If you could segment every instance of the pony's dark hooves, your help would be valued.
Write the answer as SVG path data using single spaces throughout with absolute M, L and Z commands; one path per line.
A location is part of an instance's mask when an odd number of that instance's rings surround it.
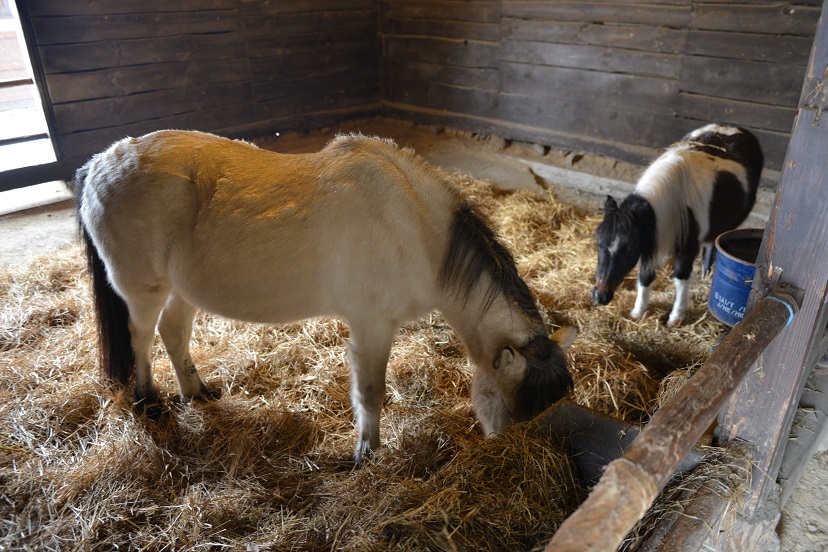
M 221 391 L 212 389 L 205 387 L 201 392 L 189 398 L 191 401 L 200 403 L 212 401 L 217 400 L 221 398 Z
M 359 446 L 354 452 L 354 464 L 356 468 L 361 468 L 364 464 L 372 455 L 372 451 L 370 448 L 366 448 L 363 451 Z
M 165 411 L 164 405 L 159 396 L 154 394 L 153 396 L 140 398 L 136 397 L 135 404 L 135 408 L 138 413 L 153 421 L 160 421 L 164 415 Z

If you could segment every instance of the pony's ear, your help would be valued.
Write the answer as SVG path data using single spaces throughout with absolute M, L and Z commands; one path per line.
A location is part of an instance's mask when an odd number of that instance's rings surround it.
M 508 345 L 501 350 L 500 354 L 496 356 L 493 362 L 493 368 L 497 370 L 510 367 L 515 361 L 515 352 L 513 348 Z
M 577 328 L 573 326 L 569 326 L 567 327 L 563 327 L 554 332 L 550 338 L 558 344 L 558 345 L 564 352 L 571 346 L 578 334 Z
M 523 380 L 526 370 L 526 361 L 520 353 L 510 346 L 505 346 L 493 361 L 493 366 L 496 371 L 496 378 L 501 391 L 508 391 L 510 394 L 514 388 L 519 382 Z
M 615 199 L 611 195 L 607 195 L 604 206 L 604 214 L 610 213 L 618 209 L 618 205 Z

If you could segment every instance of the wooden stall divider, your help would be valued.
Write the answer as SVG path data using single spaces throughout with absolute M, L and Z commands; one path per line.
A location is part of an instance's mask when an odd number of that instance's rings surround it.
M 673 399 L 655 414 L 624 456 L 609 464 L 606 471 L 587 499 L 561 526 L 545 548 L 546 552 L 577 552 L 615 550 L 629 531 L 642 518 L 684 457 L 714 420 L 733 391 L 768 345 L 793 319 L 802 301 L 802 290 L 780 284 L 766 297 L 758 302 L 722 341 L 699 370 Z

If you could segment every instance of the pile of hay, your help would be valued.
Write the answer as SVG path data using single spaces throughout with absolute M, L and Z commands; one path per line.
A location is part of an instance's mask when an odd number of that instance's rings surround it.
M 352 469 L 351 454 L 355 442 L 345 350 L 348 328 L 337 320 L 316 320 L 277 327 L 239 323 L 204 314 L 197 317 L 192 352 L 205 382 L 222 391 L 222 399 L 202 405 L 176 402 L 174 376 L 159 341 L 156 347 L 155 374 L 170 414 L 157 423 L 134 414 L 129 395 L 103 385 L 98 373 L 88 290 L 79 248 L 0 275 L 0 522 L 0 549 L 187 549 L 227 547 L 244 550 L 429 550 L 530 549 L 541 547 L 583 498 L 569 459 L 534 424 L 523 424 L 494 439 L 481 438 L 469 406 L 470 371 L 460 341 L 437 313 L 401 329 L 390 359 L 386 405 L 382 420 L 383 447 L 359 470 Z M 626 420 L 645 421 L 657 406 L 660 380 L 671 370 L 696 365 L 725 329 L 705 314 L 706 281 L 695 285 L 689 326 L 669 330 L 663 325 L 672 300 L 671 279 L 662 273 L 656 285 L 651 312 L 641 323 L 626 318 L 635 296 L 632 278 L 609 307 L 593 307 L 589 298 L 595 259 L 592 234 L 599 218 L 529 193 L 503 193 L 462 175 L 454 178 L 491 219 L 512 250 L 551 327 L 576 324 L 582 332 L 570 351 L 576 402 Z

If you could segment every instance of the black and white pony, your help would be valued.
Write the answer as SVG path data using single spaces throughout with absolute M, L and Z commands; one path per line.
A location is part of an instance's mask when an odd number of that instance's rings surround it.
M 638 262 L 639 266 L 636 302 L 630 314 L 633 319 L 639 320 L 648 309 L 651 287 L 657 269 L 666 257 L 672 256 L 674 260 L 675 301 L 668 320 L 670 326 L 681 325 L 688 309 L 689 282 L 694 262 L 703 244 L 708 248 L 718 235 L 739 226 L 749 214 L 755 202 L 757 188 L 763 166 L 763 155 L 758 141 L 749 131 L 734 127 L 709 124 L 688 134 L 679 142 L 671 146 L 645 170 L 633 191 L 620 205 L 609 195 L 604 206 L 604 217 L 597 229 L 598 261 L 592 298 L 597 304 L 605 305 L 612 300 L 615 290 Z
M 159 398 L 152 378 L 150 355 L 156 324 L 174 368 L 181 396 L 195 398 L 212 396 L 198 374 L 189 352 L 193 319 L 198 307 L 233 319 L 276 324 L 317 316 L 342 316 L 350 325 L 349 361 L 352 373 L 352 402 L 358 430 L 357 463 L 380 444 L 379 421 L 385 393 L 385 372 L 394 336 L 400 325 L 438 308 L 459 334 L 476 369 L 471 389 L 474 409 L 485 434 L 495 434 L 515 422 L 529 419 L 565 395 L 572 384 L 563 353 L 578 332 L 563 327 L 550 338 L 528 287 L 519 276 L 510 253 L 442 175 L 409 150 L 397 148 L 393 142 L 359 136 L 339 136 L 317 154 L 289 155 L 265 151 L 247 143 L 196 132 L 164 131 L 118 141 L 79 170 L 74 185 L 95 295 L 102 366 L 109 377 L 126 385 L 134 378 L 134 393 L 139 405 L 155 404 Z

